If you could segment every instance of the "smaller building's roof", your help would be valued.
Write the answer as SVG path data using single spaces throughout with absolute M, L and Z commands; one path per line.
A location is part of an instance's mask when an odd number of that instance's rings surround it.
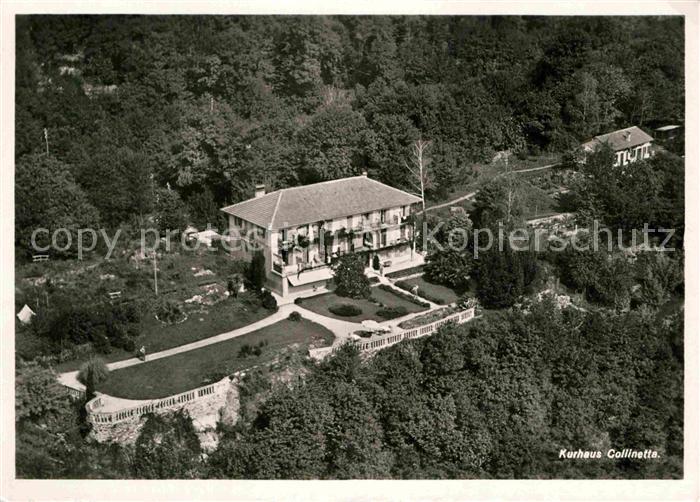
M 626 128 L 598 136 L 582 145 L 585 150 L 592 151 L 602 144 L 607 144 L 615 151 L 623 150 L 635 147 L 653 141 L 653 138 L 636 126 Z
M 654 130 L 663 132 L 672 130 L 677 129 L 681 127 L 680 125 L 668 125 L 660 127 L 659 127 Z

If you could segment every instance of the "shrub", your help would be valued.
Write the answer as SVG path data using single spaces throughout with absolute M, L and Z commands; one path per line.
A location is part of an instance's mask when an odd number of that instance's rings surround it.
M 105 354 L 110 354 L 112 348 L 109 340 L 105 334 L 96 331 L 93 335 L 93 339 L 92 341 L 95 351 Z
M 183 319 L 185 314 L 180 304 L 174 300 L 162 299 L 156 306 L 156 317 L 162 322 L 170 324 L 178 322 Z
M 266 341 L 262 341 L 254 346 L 246 343 L 240 347 L 238 354 L 238 358 L 245 358 L 251 356 L 261 356 L 263 349 L 269 343 Z
M 357 330 L 359 331 L 355 331 L 354 334 L 359 336 L 363 338 L 370 338 L 373 334 L 374 333 L 373 331 L 363 330 Z
M 301 297 L 299 297 L 294 300 L 294 304 L 298 305 L 302 305 L 303 301 L 303 298 Z
M 135 341 L 131 338 L 126 338 L 123 343 L 123 349 L 128 352 L 135 352 L 136 350 L 136 345 Z
M 337 304 L 329 307 L 329 311 L 337 315 L 345 317 L 349 317 L 356 316 L 362 314 L 362 309 L 354 305 L 350 304 Z
M 261 294 L 261 301 L 263 308 L 272 311 L 277 311 L 278 307 L 276 300 L 270 291 L 266 290 Z
M 89 399 L 93 394 L 98 384 L 107 379 L 109 374 L 109 370 L 103 360 L 99 358 L 92 358 L 83 365 L 78 373 L 77 378 L 86 388 L 86 395 Z
M 395 306 L 393 307 L 387 307 L 377 310 L 376 314 L 381 317 L 385 319 L 393 319 L 404 316 L 408 314 L 408 310 L 403 306 Z
M 340 257 L 334 262 L 332 266 L 334 273 L 334 281 L 336 285 L 335 293 L 339 296 L 354 298 L 367 298 L 371 295 L 369 279 L 364 273 L 365 265 L 365 258 L 359 254 L 351 253 Z
M 296 311 L 294 311 L 289 314 L 288 318 L 290 321 L 297 322 L 301 321 L 302 317 L 300 313 Z

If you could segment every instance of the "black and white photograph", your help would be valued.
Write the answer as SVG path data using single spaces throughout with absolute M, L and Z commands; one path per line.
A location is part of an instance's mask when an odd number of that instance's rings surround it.
M 668 500 L 697 500 L 697 304 L 686 311 L 686 295 L 697 302 L 698 277 L 688 273 L 698 237 L 689 212 L 697 203 L 687 183 L 697 164 L 697 59 L 688 58 L 688 46 L 697 49 L 697 3 L 679 2 L 654 14 L 624 1 L 614 15 L 594 7 L 566 12 L 523 12 L 451 11 L 416 3 L 416 12 L 318 13 L 306 9 L 263 13 L 199 9 L 188 12 L 146 1 L 163 11 L 54 12 L 38 7 L 3 12 L 3 55 L 15 60 L 12 74 L 3 76 L 3 162 L 6 234 L 14 234 L 4 247 L 6 332 L 2 336 L 4 413 L 3 474 L 18 483 L 47 480 L 88 487 L 95 479 L 124 483 L 129 492 L 82 495 L 81 499 L 148 497 L 134 481 L 190 480 L 194 501 L 203 482 L 227 482 L 218 499 L 237 499 L 238 482 L 261 481 L 247 500 L 260 500 L 272 480 L 303 480 L 315 488 L 320 480 L 391 480 L 399 491 L 408 480 L 464 481 L 448 500 L 468 500 L 470 481 L 537 480 L 544 491 L 553 480 L 666 481 L 679 488 Z M 329 500 L 350 495 L 342 488 L 326 493 Z M 15 488 L 9 500 L 28 500 Z M 369 491 L 353 500 L 376 500 Z

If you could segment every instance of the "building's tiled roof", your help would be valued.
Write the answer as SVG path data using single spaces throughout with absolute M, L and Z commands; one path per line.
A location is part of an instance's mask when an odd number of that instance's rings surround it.
M 273 230 L 301 225 L 389 208 L 417 203 L 422 200 L 416 196 L 369 178 L 363 175 L 280 190 L 223 208 L 222 211 L 241 218 L 256 225 Z
M 592 140 L 583 144 L 583 148 L 590 151 L 595 150 L 600 144 L 607 143 L 614 151 L 618 151 L 644 144 L 653 140 L 653 138 L 636 126 L 632 126 L 624 129 L 619 130 L 609 133 L 597 136 Z M 627 138 L 629 134 L 629 141 Z

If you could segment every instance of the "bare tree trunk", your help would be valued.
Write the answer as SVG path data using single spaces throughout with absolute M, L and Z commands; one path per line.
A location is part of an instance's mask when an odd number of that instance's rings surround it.
M 428 160 L 426 157 L 427 149 L 431 146 L 432 142 L 420 138 L 411 145 L 411 165 L 405 162 L 405 167 L 416 180 L 411 183 L 420 193 L 423 215 L 425 212 L 425 190 L 429 182 Z

